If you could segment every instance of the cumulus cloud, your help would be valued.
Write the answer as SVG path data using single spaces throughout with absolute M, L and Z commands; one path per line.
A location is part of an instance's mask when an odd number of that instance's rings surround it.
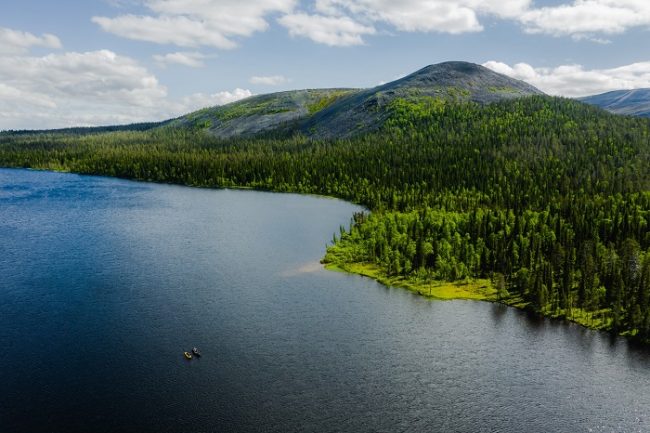
M 346 16 L 337 16 L 311 15 L 303 13 L 297 13 L 283 16 L 277 21 L 282 25 L 288 29 L 291 36 L 299 36 L 306 37 L 316 42 L 331 46 L 345 46 L 360 45 L 365 44 L 361 36 L 375 33 L 375 29 L 371 26 L 361 24 Z
M 502 18 L 516 18 L 531 8 L 533 1 L 531 0 L 467 0 L 465 4 L 479 13 L 493 15 Z
M 0 82 L 0 106 L 18 106 L 24 104 L 34 107 L 47 108 L 56 108 L 57 106 L 53 99 L 47 95 L 33 93 L 16 88 Z
M 42 56 L 6 56 L 0 64 L 0 129 L 39 129 L 72 126 L 99 125 L 160 120 L 180 115 L 198 108 L 231 102 L 251 95 L 250 91 L 242 89 L 205 95 L 197 94 L 175 100 L 169 98 L 166 87 L 160 84 L 157 78 L 135 60 L 107 50 L 80 53 L 72 52 Z
M 110 121 L 121 117 L 139 120 L 148 113 L 155 113 L 167 96 L 167 91 L 154 76 L 132 59 L 118 55 L 108 50 L 81 53 L 71 52 L 59 54 L 50 54 L 42 57 L 26 56 L 6 56 L 0 64 L 0 82 L 4 83 L 0 90 L 0 129 L 25 127 L 40 128 L 56 126 L 70 126 L 76 124 L 88 124 L 92 115 Z
M 609 35 L 622 33 L 631 28 L 638 27 L 650 27 L 650 3 L 646 0 L 576 0 L 572 3 L 528 10 L 520 15 L 519 19 L 529 33 L 545 33 L 560 36 L 570 35 L 579 38 L 590 38 L 594 35 L 601 34 Z
M 576 97 L 602 93 L 614 90 L 640 88 L 650 88 L 650 62 L 641 62 L 610 69 L 586 69 L 580 65 L 564 65 L 552 68 L 537 68 L 525 63 L 519 63 L 512 66 L 501 62 L 489 61 L 483 65 L 497 72 L 528 82 L 549 94 L 570 97 Z
M 55 35 L 49 34 L 44 34 L 40 37 L 30 33 L 6 28 L 0 27 L 0 54 L 6 55 L 17 54 L 21 54 L 26 52 L 32 47 L 42 47 L 58 49 L 62 47 L 60 40 Z
M 176 111 L 181 112 L 185 112 L 194 111 L 203 108 L 218 105 L 223 105 L 253 96 L 253 93 L 247 89 L 237 88 L 232 91 L 222 91 L 211 94 L 197 93 L 184 97 L 180 102 L 176 108 Z
M 278 21 L 294 36 L 306 37 L 316 42 L 332 46 L 360 45 L 364 43 L 364 36 L 376 34 L 383 24 L 387 29 L 408 32 L 433 32 L 455 34 L 483 31 L 482 19 L 487 17 L 508 20 L 519 23 L 527 33 L 539 33 L 608 42 L 602 36 L 622 33 L 632 28 L 650 28 L 650 2 L 646 0 L 567 0 L 551 6 L 537 7 L 533 0 L 400 0 L 308 0 L 168 0 L 130 0 L 139 2 L 150 12 L 142 15 L 125 14 L 112 17 L 98 16 L 91 19 L 106 31 L 132 39 L 189 47 L 209 46 L 225 49 L 235 48 L 239 39 L 266 30 L 269 25 L 267 20 L 270 15 L 280 15 Z
M 157 79 L 133 59 L 119 55 L 107 50 L 80 53 L 70 52 L 59 54 L 50 54 L 43 57 L 6 57 L 0 64 L 0 80 L 7 85 L 37 93 L 67 98 L 84 97 L 100 98 L 105 102 L 121 102 L 142 106 L 154 106 L 159 98 L 166 96 L 166 89 L 158 83 Z
M 456 33 L 481 30 L 482 28 L 478 21 L 475 10 L 468 6 L 467 1 L 459 0 L 450 1 L 442 0 L 406 0 L 398 2 L 387 0 L 317 0 L 316 9 L 322 12 L 335 15 L 344 14 L 352 14 L 363 20 L 374 22 L 380 21 L 390 24 L 399 30 L 411 32 L 418 31 L 434 31 Z
M 618 34 L 635 27 L 650 27 L 650 2 L 646 0 L 575 0 L 554 6 L 536 7 L 532 0 L 404 0 L 397 2 L 390 0 L 315 0 L 315 10 L 324 17 L 346 18 L 368 26 L 375 26 L 381 23 L 400 31 L 409 32 L 435 32 L 455 34 L 482 31 L 481 17 L 494 17 L 518 22 L 527 33 L 543 33 L 558 36 L 571 36 L 577 39 L 588 39 L 598 42 L 608 42 L 598 35 Z M 302 22 L 298 22 L 296 31 L 305 34 L 306 30 L 299 31 Z M 356 40 L 358 44 L 363 34 L 359 34 Z
M 291 81 L 285 77 L 281 75 L 275 75 L 273 76 L 254 76 L 249 79 L 250 83 L 254 84 L 271 86 L 275 86 L 287 83 Z
M 503 18 L 516 18 L 530 7 L 531 0 L 403 0 L 399 2 L 392 0 L 315 0 L 315 14 L 296 12 L 279 18 L 279 23 L 288 28 L 291 35 L 308 37 L 316 42 L 332 46 L 360 45 L 364 43 L 364 36 L 378 33 L 376 26 L 380 24 L 387 25 L 399 31 L 410 32 L 434 32 L 456 34 L 482 31 L 483 27 L 479 20 L 479 15 L 491 15 Z
M 171 44 L 184 47 L 210 46 L 223 49 L 234 48 L 237 44 L 235 38 L 251 36 L 254 32 L 265 31 L 269 27 L 265 17 L 273 13 L 288 13 L 292 11 L 297 0 L 143 0 L 145 6 L 151 11 L 150 15 L 137 15 L 127 14 L 114 17 L 95 16 L 91 19 L 105 31 L 127 38 L 163 44 Z
M 206 57 L 205 55 L 199 52 L 176 52 L 163 55 L 154 55 L 153 57 L 156 62 L 163 67 L 172 64 L 177 64 L 195 68 L 199 68 L 205 66 L 203 61 Z
M 235 48 L 239 39 L 267 29 L 269 15 L 279 15 L 278 22 L 287 29 L 291 35 L 309 38 L 315 42 L 333 46 L 361 45 L 365 43 L 364 37 L 379 33 L 382 29 L 409 32 L 431 32 L 457 34 L 482 31 L 484 27 L 481 21 L 485 18 L 495 18 L 517 22 L 527 33 L 540 33 L 606 42 L 602 35 L 618 34 L 635 27 L 650 28 L 650 2 L 646 0 L 568 0 L 552 6 L 537 7 L 533 0 L 399 0 L 247 0 L 138 0 L 150 12 L 141 15 L 125 14 L 112 17 L 98 16 L 91 19 L 106 31 L 132 39 L 188 47 L 210 46 L 225 49 Z

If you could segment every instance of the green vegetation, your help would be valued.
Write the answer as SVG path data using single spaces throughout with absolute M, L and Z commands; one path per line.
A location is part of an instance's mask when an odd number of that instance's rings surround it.
M 463 299 L 468 300 L 497 301 L 496 292 L 489 280 L 481 279 L 466 280 L 453 282 L 431 280 L 425 277 L 420 277 L 416 275 L 400 276 L 389 276 L 377 265 L 370 263 L 331 262 L 331 249 L 324 260 L 326 269 L 351 273 L 368 277 L 388 286 L 403 288 L 423 296 L 443 300 Z
M 449 99 L 456 101 L 461 101 L 465 100 L 471 96 L 471 91 L 466 88 L 450 86 L 440 88 L 439 93 Z
M 277 106 L 277 101 L 269 99 L 265 100 L 253 99 L 245 100 L 236 104 L 231 104 L 217 108 L 214 112 L 215 116 L 221 121 L 225 121 L 237 118 L 255 115 L 277 114 L 278 113 L 293 111 L 296 108 L 292 107 Z
M 614 116 L 575 101 L 536 96 L 485 105 L 422 97 L 416 100 L 395 100 L 383 108 L 384 125 L 379 132 L 354 138 L 322 141 L 296 135 L 282 139 L 217 139 L 197 130 L 167 127 L 152 130 L 79 135 L 71 134 L 0 135 L 0 164 L 6 166 L 44 168 L 209 187 L 237 186 L 278 191 L 290 191 L 335 196 L 366 205 L 373 213 L 355 215 L 349 229 L 341 229 L 325 260 L 338 268 L 365 275 L 430 296 L 493 300 L 650 341 L 650 122 L 646 119 Z
M 307 107 L 309 115 L 312 115 L 326 108 L 331 105 L 339 99 L 344 96 L 348 95 L 354 91 L 348 90 L 334 90 L 329 94 L 322 97 L 313 103 L 308 105 Z
M 488 91 L 494 93 L 504 93 L 508 94 L 509 93 L 516 94 L 519 90 L 511 87 L 503 86 L 492 86 L 488 88 Z

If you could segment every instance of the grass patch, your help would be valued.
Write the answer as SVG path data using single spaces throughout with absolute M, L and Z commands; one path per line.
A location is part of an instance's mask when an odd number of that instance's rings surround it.
M 525 310 L 532 310 L 530 303 L 520 296 L 516 295 L 498 299 L 496 289 L 489 279 L 469 279 L 453 282 L 428 279 L 414 275 L 408 276 L 388 276 L 377 264 L 365 262 L 346 262 L 346 254 L 351 254 L 349 250 L 338 250 L 334 248 L 329 250 L 323 262 L 328 270 L 355 274 L 371 278 L 387 286 L 405 289 L 425 297 L 438 300 L 472 300 L 494 302 L 499 302 L 512 307 Z M 536 312 L 541 315 L 556 319 L 562 319 L 570 321 L 590 329 L 607 331 L 611 329 L 612 323 L 608 310 L 589 311 L 579 308 L 573 308 L 569 310 L 559 309 L 554 311 L 547 309 Z M 621 335 L 633 336 L 635 333 L 622 333 Z
M 403 288 L 426 297 L 442 300 L 462 299 L 469 300 L 496 301 L 496 291 L 489 280 L 485 279 L 478 279 L 454 282 L 449 282 L 419 278 L 414 276 L 405 277 L 403 276 L 387 276 L 377 265 L 370 263 L 326 263 L 326 268 L 331 270 L 356 274 L 371 278 L 385 285 L 396 287 Z
M 245 99 L 234 103 L 209 109 L 209 113 L 223 122 L 238 118 L 247 117 L 255 115 L 265 115 L 276 114 L 295 111 L 297 108 L 292 105 L 291 100 L 284 98 L 274 98 L 268 97 L 264 98 Z M 203 111 L 202 115 L 207 114 Z
M 307 105 L 308 113 L 312 115 L 326 108 L 331 105 L 335 102 L 342 97 L 351 93 L 351 90 L 343 90 L 339 91 L 334 91 L 327 95 L 320 98 L 313 103 Z
M 497 94 L 517 94 L 521 92 L 517 89 L 512 87 L 502 86 L 492 86 L 488 88 L 489 92 Z

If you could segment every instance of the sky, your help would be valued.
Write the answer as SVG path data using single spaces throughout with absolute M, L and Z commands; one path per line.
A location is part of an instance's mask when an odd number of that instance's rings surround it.
M 209 106 L 224 104 L 256 94 L 303 88 L 348 87 L 372 87 L 401 77 L 428 65 L 451 60 L 470 61 L 528 82 L 549 94 L 570 97 L 584 96 L 613 90 L 650 87 L 650 0 L 83 0 L 9 0 L 0 2 L 0 129 L 38 129 L 115 124 L 163 120 Z

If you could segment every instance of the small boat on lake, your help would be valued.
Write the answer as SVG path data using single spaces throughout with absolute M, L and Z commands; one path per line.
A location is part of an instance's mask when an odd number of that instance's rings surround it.
M 192 350 L 192 352 L 195 356 L 199 357 L 201 356 L 201 352 L 197 349 L 199 348 L 194 347 Z
M 192 354 L 188 352 L 184 352 L 184 354 L 185 358 L 189 360 L 190 359 L 192 359 Z

